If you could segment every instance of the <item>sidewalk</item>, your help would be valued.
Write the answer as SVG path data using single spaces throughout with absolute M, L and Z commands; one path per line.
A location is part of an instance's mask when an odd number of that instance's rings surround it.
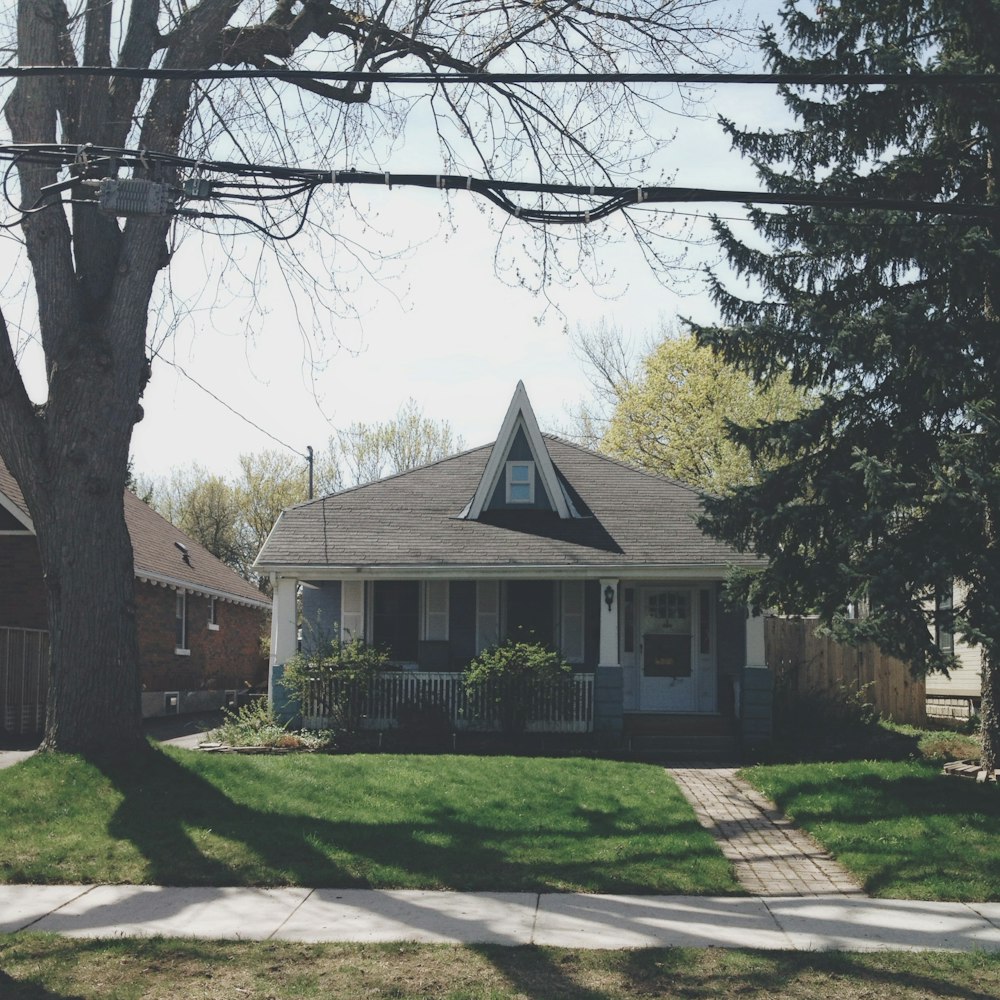
M 1000 904 L 934 903 L 842 897 L 635 897 L 574 894 L 485 893 L 287 888 L 184 888 L 149 886 L 0 886 L 0 934 L 30 929 L 80 937 L 178 936 L 187 938 L 357 942 L 413 941 L 426 943 L 532 945 L 588 949 L 610 949 L 676 946 L 807 950 L 899 950 L 1000 951 Z

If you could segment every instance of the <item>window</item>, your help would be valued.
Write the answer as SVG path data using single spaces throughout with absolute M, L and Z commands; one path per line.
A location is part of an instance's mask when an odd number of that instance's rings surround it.
M 418 658 L 419 596 L 419 583 L 415 581 L 376 581 L 374 585 L 372 628 L 374 645 L 388 647 L 390 660 L 398 662 L 416 662 Z
M 507 465 L 506 498 L 508 503 L 533 503 L 535 490 L 534 461 L 509 461 Z
M 208 621 L 208 626 L 209 630 L 217 631 L 219 628 L 217 616 L 217 600 L 214 596 L 209 598 Z
M 191 655 L 187 643 L 187 595 L 185 591 L 180 590 L 176 592 L 175 607 L 175 655 Z
M 556 610 L 554 582 L 544 580 L 511 580 L 505 584 L 505 624 L 506 636 L 516 641 L 539 642 L 551 646 L 555 646 L 555 632 Z
M 949 586 L 943 590 L 937 592 L 935 602 L 935 640 L 938 647 L 944 654 L 954 656 L 954 635 L 952 630 L 953 594 L 953 585 Z
M 423 638 L 430 641 L 446 641 L 449 636 L 449 584 L 447 580 L 433 580 L 424 582 L 424 615 Z

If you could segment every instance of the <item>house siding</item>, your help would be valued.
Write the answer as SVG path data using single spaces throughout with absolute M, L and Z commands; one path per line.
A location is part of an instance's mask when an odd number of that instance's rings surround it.
M 505 459 L 500 477 L 486 508 L 488 510 L 510 510 L 514 509 L 555 510 L 554 505 L 545 488 L 537 465 L 538 461 L 531 448 L 523 428 L 519 428 Z M 524 503 L 508 504 L 506 497 L 506 464 L 510 461 L 535 461 L 534 503 Z
M 0 536 L 0 564 L 3 568 L 0 578 L 0 626 L 47 630 L 47 601 L 36 539 L 32 536 Z

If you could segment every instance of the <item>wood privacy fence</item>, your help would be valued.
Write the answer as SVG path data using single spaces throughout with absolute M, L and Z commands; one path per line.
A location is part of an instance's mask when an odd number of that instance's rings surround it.
M 47 631 L 4 627 L 0 627 L 0 724 L 7 733 L 27 734 L 41 731 L 44 727 L 48 682 L 49 638 Z
M 829 637 L 815 635 L 816 619 L 787 619 L 772 617 L 765 621 L 766 660 L 774 672 L 776 693 L 792 702 L 806 697 L 825 696 L 840 698 L 860 692 L 865 703 L 872 705 L 877 714 L 901 723 L 920 724 L 926 722 L 926 693 L 924 679 L 912 677 L 908 664 L 882 652 L 870 642 L 855 647 L 839 643 Z
M 463 674 L 451 672 L 388 671 L 377 673 L 366 691 L 341 680 L 315 680 L 302 710 L 304 724 L 309 728 L 325 728 L 333 723 L 329 706 L 351 702 L 350 715 L 358 720 L 361 728 L 380 731 L 395 728 L 407 706 L 438 707 L 455 730 L 493 732 L 503 730 L 502 705 L 512 695 L 524 709 L 524 729 L 529 732 L 562 733 L 590 732 L 593 728 L 594 674 L 576 674 L 564 681 L 523 683 L 518 691 L 501 691 L 501 682 L 485 682 L 470 690 L 466 688 Z

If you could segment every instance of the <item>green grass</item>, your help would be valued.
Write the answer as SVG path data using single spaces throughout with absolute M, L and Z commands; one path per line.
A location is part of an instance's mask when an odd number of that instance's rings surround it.
M 439 889 L 723 894 L 740 892 L 728 865 L 662 768 L 628 763 L 566 758 L 357 755 L 241 756 L 153 748 L 143 757 L 98 766 L 75 756 L 40 755 L 0 773 L 0 881 L 11 883 L 149 883 L 183 885 L 289 885 Z
M 1000 898 L 1000 790 L 995 785 L 981 786 L 972 781 L 942 776 L 939 763 L 924 761 L 858 761 L 758 766 L 743 774 L 862 880 L 868 892 L 876 896 L 936 900 L 986 901 Z
M 83 941 L 22 934 L 0 940 L 0 996 L 7 1000 L 358 1000 L 605 1000 L 739 997 L 743 1000 L 770 1000 L 778 996 L 795 1000 L 916 1000 L 934 996 L 983 1000 L 1000 995 L 1000 959 L 997 955 L 924 953 L 882 954 L 747 952 L 718 949 L 660 949 L 592 952 L 560 949 L 493 947 L 465 948 L 407 945 L 305 945 L 270 942 L 222 943 L 168 940 Z

